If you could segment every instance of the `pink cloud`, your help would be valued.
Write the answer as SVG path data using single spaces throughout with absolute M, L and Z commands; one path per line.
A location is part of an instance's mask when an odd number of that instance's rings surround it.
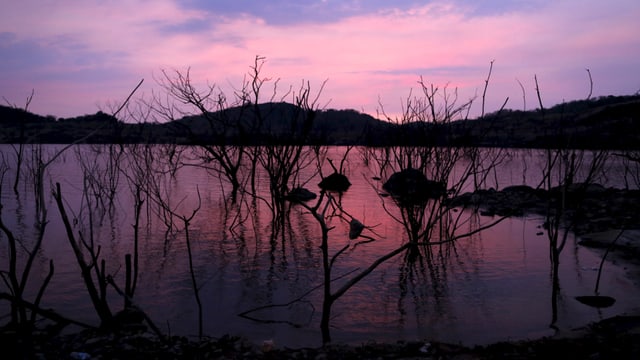
M 0 15 L 0 31 L 16 33 L 19 39 L 31 39 L 61 55 L 56 62 L 41 67 L 36 71 L 62 74 L 72 66 L 90 72 L 119 68 L 121 75 L 95 83 L 73 84 L 59 80 L 53 83 L 39 82 L 28 84 L 44 96 L 54 99 L 48 90 L 87 91 L 94 96 L 94 101 L 83 100 L 85 110 L 128 91 L 141 77 L 147 78 L 144 91 L 152 91 L 154 75 L 162 69 L 191 69 L 192 78 L 204 85 L 214 82 L 227 91 L 240 86 L 256 54 L 267 58 L 262 75 L 279 79 L 282 89 L 299 86 L 301 80 L 308 80 L 315 89 L 328 79 L 321 102 L 330 102 L 330 107 L 356 109 L 375 113 L 380 98 L 390 112 L 398 112 L 401 101 L 417 85 L 420 75 L 428 82 L 458 90 L 461 102 L 481 92 L 491 59 L 496 61 L 489 89 L 489 109 L 494 110 L 509 96 L 511 107 L 522 107 L 519 80 L 523 83 L 533 105 L 533 75 L 543 79 L 546 97 L 550 103 L 582 97 L 587 91 L 585 68 L 591 68 L 602 92 L 618 91 L 622 93 L 638 90 L 640 84 L 624 72 L 636 68 L 633 62 L 640 54 L 639 25 L 640 5 L 633 1 L 614 1 L 602 5 L 575 1 L 553 2 L 525 12 L 513 11 L 495 15 L 475 16 L 467 9 L 447 3 L 434 3 L 406 11 L 394 10 L 347 18 L 331 23 L 295 23 L 285 26 L 273 26 L 258 18 L 247 15 L 229 18 L 181 8 L 175 2 L 167 0 L 149 2 L 141 0 L 121 3 L 117 7 L 97 1 L 73 2 L 20 2 L 18 13 L 13 16 Z M 205 24 L 196 31 L 174 31 L 173 27 L 187 26 L 193 23 Z M 89 60 L 82 57 L 87 53 L 94 54 Z M 67 101 L 65 108 L 77 106 Z

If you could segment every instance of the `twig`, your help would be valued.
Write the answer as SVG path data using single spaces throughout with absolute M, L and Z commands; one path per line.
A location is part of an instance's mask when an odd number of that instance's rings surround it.
M 482 105 L 481 117 L 484 117 L 485 113 L 485 108 L 486 94 L 489 82 L 491 77 L 493 66 L 495 60 L 490 61 L 490 66 L 488 74 L 486 79 L 485 80 L 485 84 L 482 97 L 482 102 L 481 107 Z
M 591 70 L 587 68 L 586 70 L 589 78 L 590 87 L 588 96 L 587 96 L 586 100 L 590 100 L 591 96 L 592 96 L 593 86 L 593 81 L 592 76 L 590 71 Z
M 139 83 L 137 85 L 130 93 L 126 99 L 123 103 L 112 115 L 114 117 L 126 106 L 131 98 L 137 90 L 142 84 L 144 80 L 145 79 L 141 79 Z
M 325 283 L 322 283 L 313 287 L 299 296 L 285 303 L 265 305 L 253 308 L 242 312 L 238 314 L 238 316 L 260 322 L 275 323 L 290 323 L 283 321 L 275 321 L 258 319 L 247 315 L 254 312 L 266 309 L 278 307 L 287 307 L 297 302 L 301 301 L 310 294 L 315 291 L 323 287 Z M 330 280 L 333 282 L 345 277 L 359 270 L 357 268 Z
M 516 79 L 520 87 L 522 92 L 523 104 L 523 111 L 526 111 L 526 92 L 524 87 L 522 83 L 519 79 Z
M 602 258 L 599 266 L 597 278 L 595 288 L 595 294 L 598 295 L 599 284 L 602 270 L 606 257 L 608 254 L 613 248 L 618 239 L 621 238 L 622 234 L 626 231 L 623 227 L 620 231 L 616 237 L 607 248 Z

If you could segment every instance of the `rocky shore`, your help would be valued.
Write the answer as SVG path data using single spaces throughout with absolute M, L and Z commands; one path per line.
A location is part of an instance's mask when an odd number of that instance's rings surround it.
M 582 184 L 578 183 L 564 188 L 554 188 L 548 191 L 524 185 L 510 186 L 498 191 L 493 189 L 479 190 L 472 193 L 465 193 L 451 200 L 451 206 L 477 207 L 484 216 L 521 216 L 529 214 L 545 215 L 549 214 L 553 215 L 562 209 L 565 224 L 571 224 L 571 230 L 579 235 L 616 229 L 640 229 L 640 190 L 632 190 L 612 188 L 608 188 L 598 184 Z
M 513 342 L 502 342 L 484 346 L 466 347 L 429 341 L 386 343 L 368 343 L 355 346 L 335 344 L 316 348 L 282 348 L 273 343 L 253 344 L 239 337 L 227 336 L 220 338 L 193 339 L 182 337 L 162 338 L 142 327 L 135 327 L 106 332 L 87 330 L 68 335 L 48 336 L 44 332 L 27 337 L 20 336 L 7 330 L 0 332 L 0 346 L 6 354 L 16 354 L 5 358 L 26 359 L 312 359 L 316 360 L 331 359 L 538 359 L 551 358 L 574 359 L 640 359 L 640 313 L 614 317 L 568 332 L 544 338 Z M 451 200 L 453 206 L 475 208 L 484 216 L 520 216 L 533 213 L 540 215 L 558 210 L 558 202 L 562 200 L 565 221 L 579 237 L 582 245 L 610 250 L 613 261 L 624 261 L 630 275 L 640 287 L 640 191 L 608 189 L 598 185 L 580 186 L 579 184 L 563 191 L 556 189 L 544 191 L 524 186 L 514 186 L 500 190 L 483 190 L 463 195 Z
M 554 188 L 548 191 L 523 185 L 506 187 L 499 191 L 492 189 L 463 194 L 451 200 L 451 206 L 475 209 L 483 216 L 516 216 L 535 215 L 544 216 L 548 214 L 552 217 L 560 211 L 563 213 L 559 217 L 562 227 L 568 227 L 578 238 L 580 245 L 603 250 L 609 250 L 608 260 L 621 261 L 628 265 L 629 275 L 640 287 L 640 190 L 630 190 L 604 187 L 598 184 L 578 184 L 563 188 Z M 547 228 L 548 223 L 542 225 Z

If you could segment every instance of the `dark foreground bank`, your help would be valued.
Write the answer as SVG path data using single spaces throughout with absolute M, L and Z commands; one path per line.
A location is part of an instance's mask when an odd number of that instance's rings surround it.
M 181 337 L 175 337 L 163 340 L 148 332 L 101 333 L 94 331 L 87 331 L 51 338 L 35 338 L 32 342 L 4 333 L 1 338 L 2 358 L 29 359 L 545 359 L 549 358 L 576 359 L 640 359 L 640 316 L 626 315 L 604 320 L 559 336 L 516 342 L 504 342 L 472 348 L 434 342 L 400 342 L 393 344 L 370 343 L 357 346 L 333 345 L 324 347 L 295 349 L 280 348 L 275 344 L 252 344 L 240 338 L 226 337 L 196 341 Z M 16 354 L 6 358 L 11 353 Z

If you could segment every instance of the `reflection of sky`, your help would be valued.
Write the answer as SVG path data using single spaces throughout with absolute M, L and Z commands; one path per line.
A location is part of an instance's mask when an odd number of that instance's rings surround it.
M 162 0 L 153 2 L 134 0 L 116 5 L 95 0 L 79 2 L 27 0 L 5 4 L 0 19 L 0 96 L 17 105 L 34 89 L 36 94 L 30 110 L 43 114 L 71 116 L 95 112 L 106 104 L 122 100 L 142 77 L 146 79 L 142 92 L 149 96 L 156 86 L 153 78 L 163 69 L 191 69 L 192 77 L 203 84 L 215 83 L 229 93 L 240 85 L 256 55 L 267 57 L 263 75 L 281 79 L 279 85 L 283 90 L 306 79 L 317 89 L 328 78 L 320 102 L 334 108 L 350 108 L 375 113 L 380 101 L 388 112 L 398 113 L 401 103 L 422 75 L 428 83 L 456 88 L 461 102 L 481 93 L 491 60 L 496 60 L 488 92 L 487 109 L 496 110 L 508 96 L 508 108 L 523 108 L 522 95 L 518 80 L 525 86 L 528 108 L 536 104 L 533 77 L 537 75 L 546 105 L 585 97 L 590 92 L 586 68 L 590 68 L 594 81 L 594 95 L 629 94 L 640 90 L 640 79 L 635 77 L 640 50 L 639 29 L 640 3 L 632 0 L 617 0 L 606 2 L 522 0 L 381 1 L 248 1 Z
M 337 300 L 332 309 L 332 334 L 335 341 L 359 344 L 370 341 L 422 340 L 471 344 L 550 335 L 551 307 L 549 249 L 547 234 L 541 227 L 542 217 L 508 219 L 490 229 L 447 245 L 432 247 L 432 257 L 410 265 L 402 255 L 382 264 Z M 288 303 L 323 282 L 319 225 L 306 210 L 294 205 L 290 213 L 291 228 L 283 238 L 271 242 L 270 209 L 261 201 L 257 202 L 256 217 L 242 215 L 242 223 L 223 197 L 229 190 L 215 175 L 200 167 L 186 166 L 179 169 L 175 178 L 157 176 L 177 215 L 189 215 L 199 204 L 197 191 L 201 192 L 202 206 L 189 226 L 194 265 L 205 312 L 205 334 L 216 337 L 226 334 L 242 335 L 259 344 L 264 339 L 274 339 L 279 347 L 319 346 L 320 339 L 318 326 L 323 292 L 319 288 L 291 306 L 264 309 L 250 314 L 261 320 L 290 321 L 303 327 L 297 328 L 277 323 L 260 323 L 239 317 L 238 313 L 263 305 Z M 137 302 L 155 322 L 165 324 L 176 335 L 193 335 L 197 327 L 197 312 L 192 290 L 184 231 L 180 229 L 167 238 L 164 226 L 149 207 L 149 215 L 142 218 L 140 276 L 135 296 Z M 332 290 L 336 289 L 362 270 L 406 240 L 404 228 L 391 217 L 398 211 L 390 199 L 377 196 L 380 185 L 371 178 L 379 174 L 378 163 L 373 156 L 368 166 L 363 165 L 361 152 L 354 148 L 345 163 L 352 185 L 340 200 L 343 209 L 375 230 L 375 234 L 366 230 L 376 241 L 351 247 L 334 261 Z M 580 305 L 573 296 L 592 294 L 602 253 L 575 246 L 571 236 L 560 261 L 561 297 L 558 304 L 558 325 L 563 331 L 637 307 L 639 291 L 625 275 L 622 267 L 606 262 L 600 288 L 602 294 L 617 298 L 616 306 L 600 311 Z M 42 257 L 55 261 L 56 273 L 43 301 L 63 315 L 92 323 L 98 322 L 83 286 L 61 222 L 53 214 L 43 242 Z M 115 214 L 102 218 L 103 222 L 95 227 L 95 239 L 104 249 L 101 254 L 119 283 L 124 282 L 121 266 L 125 254 L 131 251 L 133 207 L 128 180 L 121 179 Z M 82 199 L 82 170 L 78 158 L 88 164 L 100 164 L 107 149 L 84 145 L 71 149 L 50 166 L 51 183 L 60 181 L 69 211 L 79 212 Z M 25 225 L 34 215 L 32 193 L 17 197 L 5 186 L 4 203 L 9 227 L 28 233 L 32 227 Z M 529 173 L 541 172 L 535 151 L 513 150 L 513 158 L 499 165 L 501 187 L 519 183 L 525 162 Z M 347 225 L 336 216 L 330 220 L 329 249 L 332 255 L 349 243 Z M 313 177 L 305 186 L 317 193 L 318 174 L 313 166 L 302 169 L 301 180 Z M 326 155 L 338 160 L 346 149 L 333 147 Z M 262 195 L 268 194 L 268 180 L 256 182 Z M 47 261 L 34 263 L 34 271 L 46 273 Z M 136 168 L 128 161 L 141 160 L 123 156 L 122 169 Z M 461 221 L 458 229 L 462 232 L 470 230 L 468 222 Z M 487 224 L 496 218 L 481 216 L 478 224 Z M 6 264 L 6 251 L 0 250 L 0 263 Z M 9 145 L 0 145 L 0 151 L 10 152 Z M 45 153 L 53 153 L 53 146 L 45 146 Z M 0 311 L 5 311 L 8 304 L 1 302 Z M 88 220 L 80 214 L 79 225 Z

